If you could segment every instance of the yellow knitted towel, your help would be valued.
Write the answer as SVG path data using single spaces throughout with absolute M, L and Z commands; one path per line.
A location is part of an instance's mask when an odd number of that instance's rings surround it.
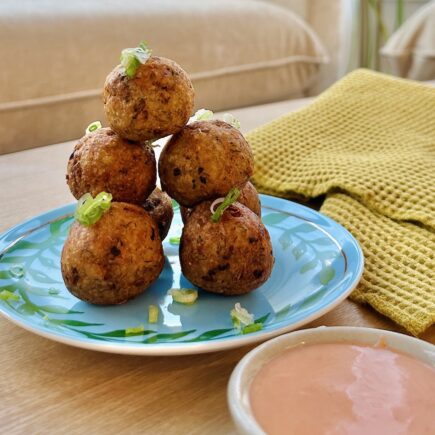
M 260 191 L 288 198 L 311 198 L 327 194 L 321 210 L 351 231 L 361 244 L 366 258 L 366 268 L 361 282 L 350 298 L 370 305 L 403 326 L 414 335 L 418 335 L 435 322 L 435 89 L 425 85 L 391 77 L 365 70 L 356 70 L 327 90 L 308 107 L 282 117 L 249 133 L 247 137 L 254 151 L 256 162 L 254 182 Z

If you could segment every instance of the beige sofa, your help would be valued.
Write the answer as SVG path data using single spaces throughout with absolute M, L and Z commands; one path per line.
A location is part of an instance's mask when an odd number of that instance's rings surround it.
M 389 39 L 385 45 L 381 50 L 381 54 L 388 67 L 388 71 L 393 74 L 398 76 L 422 81 L 435 79 L 435 0 L 432 1 L 415 12 Z
M 0 154 L 72 139 L 79 137 L 89 123 L 95 119 L 104 120 L 101 101 L 101 91 L 105 76 L 118 61 L 121 49 L 146 39 L 156 54 L 171 58 L 179 62 L 191 76 L 196 92 L 197 107 L 208 107 L 214 110 L 224 110 L 315 94 L 336 79 L 336 64 L 338 17 L 336 11 L 340 0 L 276 0 L 277 6 L 270 1 L 248 0 L 76 0 L 70 2 L 54 0 L 3 0 L 0 4 L 0 50 L 3 66 L 0 70 Z M 336 23 L 318 18 L 326 13 L 334 17 Z

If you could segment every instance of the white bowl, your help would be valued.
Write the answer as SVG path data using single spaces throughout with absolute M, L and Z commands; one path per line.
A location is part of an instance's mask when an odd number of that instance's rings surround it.
M 264 432 L 254 418 L 249 401 L 249 391 L 251 383 L 256 374 L 263 365 L 287 349 L 302 344 L 328 343 L 347 342 L 360 344 L 375 345 L 382 337 L 390 349 L 396 350 L 405 353 L 430 365 L 435 367 L 435 346 L 423 341 L 403 334 L 377 329 L 357 327 L 318 327 L 289 333 L 266 342 L 249 352 L 238 364 L 232 373 L 228 386 L 227 397 L 232 417 L 238 429 L 242 434 L 257 435 L 264 435 Z

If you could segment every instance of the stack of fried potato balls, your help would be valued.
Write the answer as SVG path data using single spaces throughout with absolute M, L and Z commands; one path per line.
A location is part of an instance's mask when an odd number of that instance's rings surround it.
M 89 193 L 94 197 L 102 191 L 112 195 L 111 207 L 93 225 L 85 225 L 75 220 L 63 249 L 61 261 L 62 273 L 67 289 L 80 299 L 96 304 L 117 304 L 125 302 L 141 293 L 157 279 L 164 266 L 162 241 L 167 235 L 173 216 L 171 200 L 168 195 L 156 187 L 156 162 L 153 149 L 148 142 L 178 132 L 188 121 L 194 106 L 194 90 L 185 72 L 174 61 L 154 56 L 138 64 L 133 76 L 120 64 L 106 78 L 103 95 L 104 107 L 110 128 L 100 128 L 88 133 L 78 141 L 69 159 L 67 171 L 67 182 L 73 195 L 78 199 Z
M 65 284 L 69 291 L 80 299 L 95 304 L 121 304 L 140 294 L 158 278 L 164 266 L 163 240 L 167 235 L 173 216 L 171 197 L 180 204 L 185 224 L 180 243 L 180 258 L 183 274 L 194 284 L 208 291 L 230 295 L 246 293 L 268 280 L 274 262 L 269 235 L 260 218 L 260 204 L 256 190 L 249 181 L 253 171 L 253 156 L 248 144 L 238 129 L 225 122 L 216 120 L 188 122 L 194 108 L 194 90 L 186 73 L 172 60 L 154 56 L 148 56 L 135 64 L 134 72 L 120 64 L 106 78 L 103 95 L 104 109 L 110 127 L 88 132 L 77 143 L 69 159 L 66 178 L 72 194 L 80 202 L 104 192 L 111 195 L 111 206 L 92 224 L 74 221 L 62 252 L 61 269 Z M 210 206 L 216 198 L 225 197 L 232 188 L 241 188 L 240 199 L 226 209 L 218 222 L 212 222 Z M 156 187 L 156 163 L 151 141 L 173 134 L 163 150 L 159 162 L 159 173 L 163 192 Z
M 163 189 L 180 204 L 184 225 L 180 245 L 180 261 L 183 274 L 195 285 L 210 292 L 228 295 L 239 295 L 247 293 L 263 284 L 270 276 L 274 261 L 269 234 L 261 221 L 261 207 L 257 192 L 249 180 L 253 173 L 254 159 L 249 145 L 239 130 L 228 123 L 218 120 L 202 120 L 188 124 L 168 141 L 161 154 L 159 162 L 159 175 Z M 211 219 L 219 197 L 224 197 L 234 188 L 241 190 L 238 200 L 227 207 L 217 222 Z

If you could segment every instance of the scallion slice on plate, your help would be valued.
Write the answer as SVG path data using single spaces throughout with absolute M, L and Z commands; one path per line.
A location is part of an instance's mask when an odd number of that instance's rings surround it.
M 154 324 L 158 322 L 159 312 L 159 308 L 155 305 L 149 305 L 148 312 L 148 322 Z
M 194 289 L 187 289 L 181 288 L 183 289 L 170 289 L 168 292 L 172 297 L 174 301 L 182 304 L 186 304 L 189 305 L 195 303 L 198 297 L 198 291 Z

